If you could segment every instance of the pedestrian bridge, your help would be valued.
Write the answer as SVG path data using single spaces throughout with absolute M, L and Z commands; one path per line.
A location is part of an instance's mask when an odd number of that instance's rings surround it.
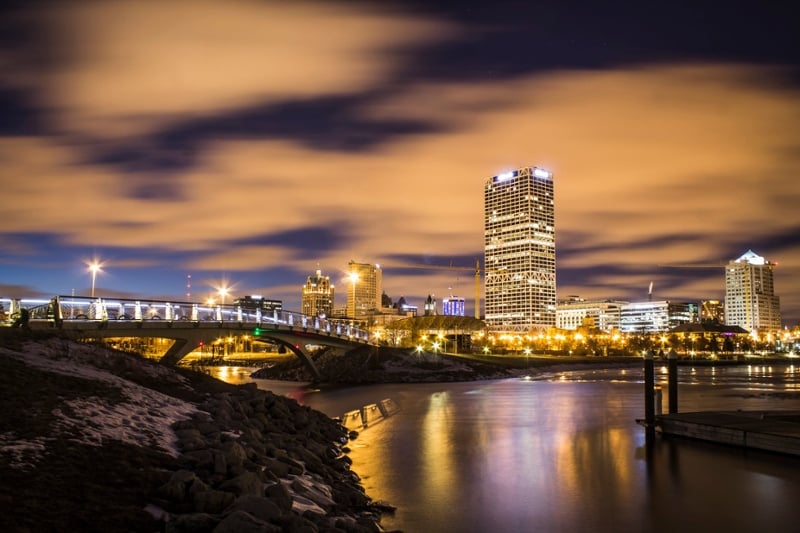
M 360 345 L 370 344 L 370 335 L 367 330 L 356 328 L 350 321 L 307 316 L 300 313 L 278 310 L 266 313 L 261 308 L 245 309 L 238 305 L 204 306 L 198 303 L 140 299 L 96 298 L 73 296 L 56 296 L 48 300 L 26 299 L 0 299 L 8 323 L 39 330 L 56 329 L 71 333 L 81 339 L 128 337 L 174 339 L 173 343 L 159 361 L 173 366 L 190 353 L 222 336 L 247 335 L 260 340 L 268 340 L 287 347 L 305 363 L 315 377 L 319 378 L 319 373 L 310 357 L 308 346 L 319 345 L 348 349 Z

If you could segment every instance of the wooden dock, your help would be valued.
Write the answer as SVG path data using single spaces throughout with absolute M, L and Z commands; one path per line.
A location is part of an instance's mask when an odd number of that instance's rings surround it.
M 800 456 L 800 411 L 717 411 L 659 415 L 655 416 L 655 429 L 665 436 L 676 436 L 696 439 L 750 449 Z

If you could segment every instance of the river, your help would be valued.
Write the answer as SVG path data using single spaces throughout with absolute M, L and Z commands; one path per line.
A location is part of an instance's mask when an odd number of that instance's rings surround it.
M 635 420 L 643 417 L 642 370 L 586 370 L 539 375 L 535 378 L 436 384 L 401 384 L 315 389 L 299 384 L 251 379 L 247 368 L 220 367 L 212 370 L 217 377 L 232 383 L 255 381 L 258 386 L 289 397 L 334 417 L 389 397 L 401 407 L 399 413 L 363 430 L 351 444 L 352 469 L 360 475 L 368 495 L 398 507 L 395 515 L 383 517 L 383 528 L 408 532 L 635 531 L 797 531 L 800 496 L 800 458 L 751 451 L 686 440 L 657 438 L 649 450 L 645 445 L 644 430 Z M 800 365 L 679 368 L 679 411 L 714 410 L 800 410 Z M 666 388 L 666 368 L 657 368 L 658 378 Z

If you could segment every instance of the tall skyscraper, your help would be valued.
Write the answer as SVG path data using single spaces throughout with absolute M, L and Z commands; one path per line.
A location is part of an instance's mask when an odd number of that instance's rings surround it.
M 774 294 L 773 271 L 774 264 L 749 250 L 739 258 L 729 262 L 725 270 L 726 293 L 725 300 L 725 320 L 728 325 L 737 325 L 748 331 L 777 331 L 781 328 L 779 298 Z
M 351 318 L 363 319 L 371 314 L 377 313 L 381 306 L 382 297 L 382 270 L 378 264 L 357 263 L 351 260 L 348 264 L 348 275 L 351 286 L 347 289 L 347 315 Z
M 322 317 L 331 316 L 333 310 L 334 300 L 334 286 L 331 284 L 329 276 L 323 276 L 318 268 L 314 275 L 308 276 L 306 283 L 303 288 L 302 295 L 302 313 L 309 316 L 318 316 Z
M 556 325 L 556 269 L 553 178 L 549 171 L 538 167 L 526 167 L 491 177 L 485 184 L 485 321 L 492 331 L 523 332 L 545 329 Z

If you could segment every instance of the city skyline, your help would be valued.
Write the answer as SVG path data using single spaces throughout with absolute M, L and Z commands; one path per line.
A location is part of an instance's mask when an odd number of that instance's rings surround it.
M 342 292 L 348 288 L 347 261 L 382 264 L 384 289 L 394 301 L 402 296 L 421 307 L 428 294 L 464 296 L 471 316 L 473 276 L 465 271 L 392 269 L 392 263 L 470 266 L 483 256 L 482 186 L 486 177 L 529 165 L 540 165 L 556 175 L 557 295 L 644 301 L 652 282 L 654 298 L 677 300 L 723 299 L 725 291 L 724 269 L 668 269 L 663 264 L 726 263 L 749 249 L 775 263 L 774 280 L 784 326 L 800 323 L 800 179 L 800 91 L 798 29 L 790 8 L 731 2 L 723 10 L 706 4 L 654 6 L 632 2 L 581 13 L 568 3 L 466 2 L 323 2 L 176 2 L 146 3 L 112 1 L 79 3 L 11 2 L 0 19 L 0 180 L 0 296 L 107 293 L 183 299 L 191 274 L 191 293 L 201 299 L 228 285 L 232 298 L 254 293 L 285 301 L 285 308 L 300 310 L 301 288 L 308 275 L 320 268 Z M 102 271 L 89 271 L 92 260 L 103 262 Z

